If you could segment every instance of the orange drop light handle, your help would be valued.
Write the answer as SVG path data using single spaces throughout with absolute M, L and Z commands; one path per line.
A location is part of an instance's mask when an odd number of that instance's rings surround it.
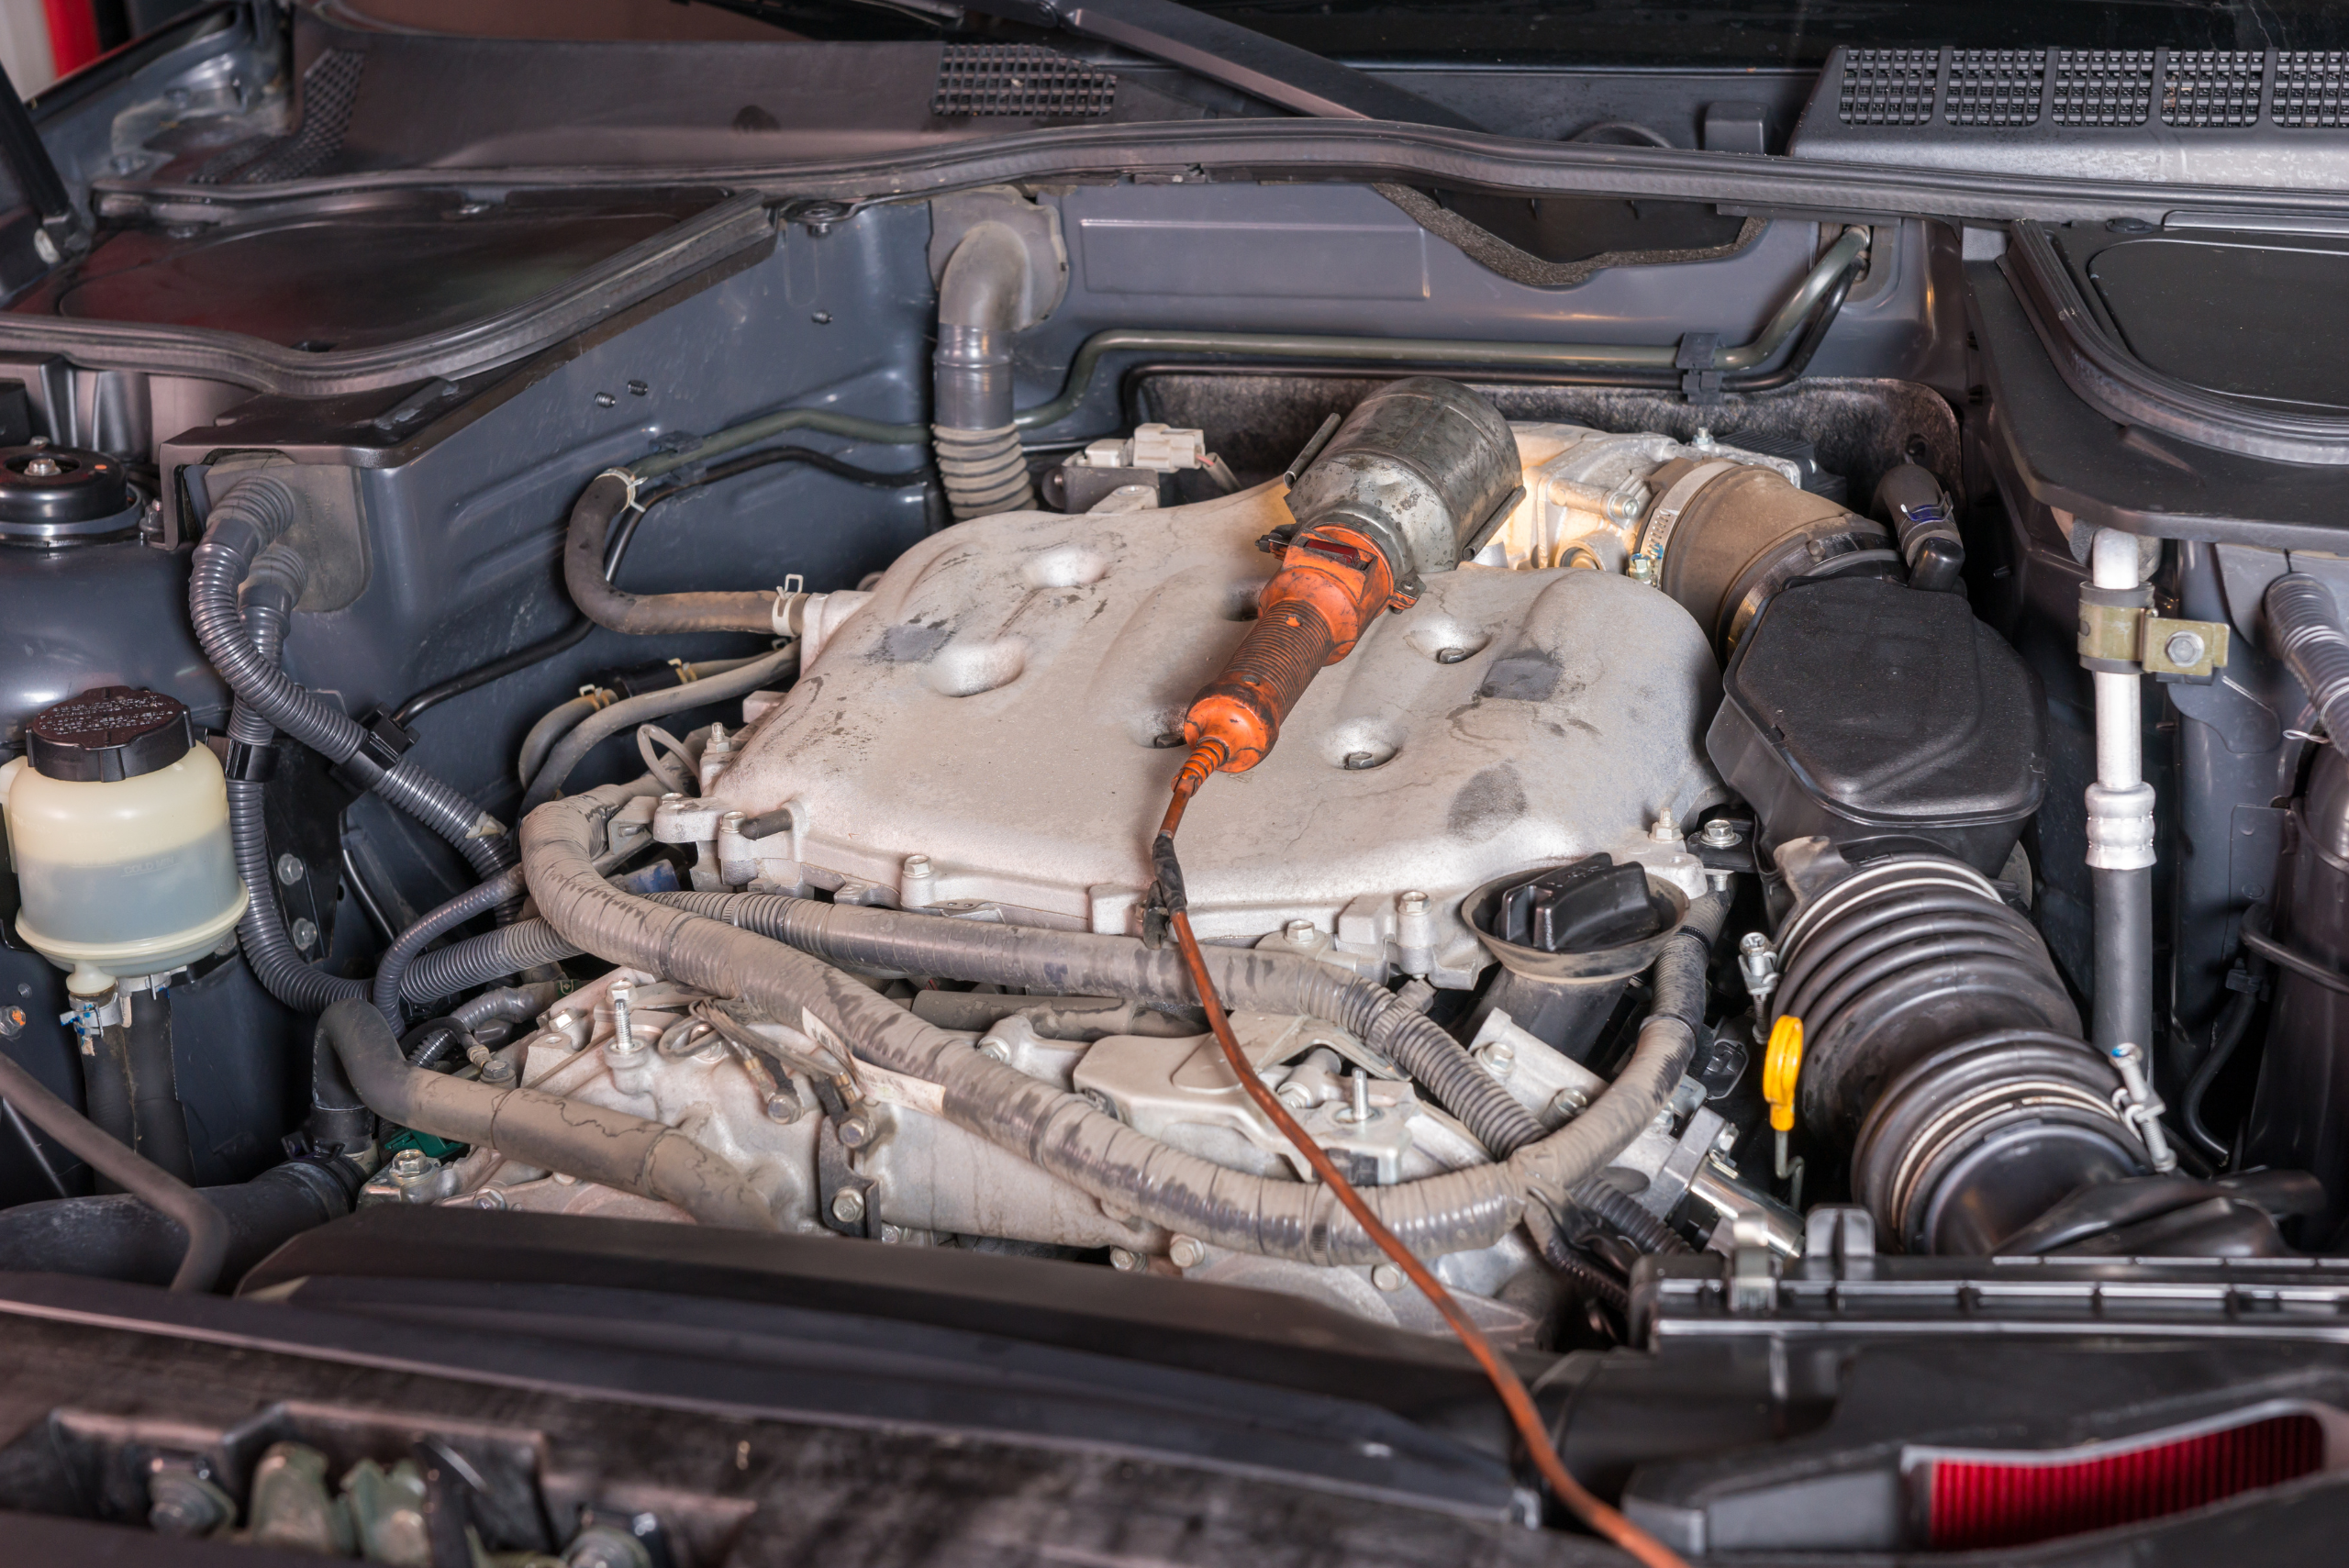
M 1268 583 L 1259 601 L 1259 613 L 1224 672 L 1197 694 L 1185 717 L 1184 740 L 1196 750 L 1211 749 L 1220 753 L 1219 771 L 1240 773 L 1253 767 L 1270 751 L 1287 716 L 1317 673 L 1346 656 L 1394 593 L 1393 571 L 1383 553 L 1364 536 L 1332 525 L 1302 532 L 1288 543 L 1281 570 Z

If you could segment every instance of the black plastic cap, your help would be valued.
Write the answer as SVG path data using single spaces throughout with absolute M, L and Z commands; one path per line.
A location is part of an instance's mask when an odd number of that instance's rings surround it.
M 174 698 L 151 691 L 117 685 L 93 689 L 43 711 L 26 727 L 27 754 L 33 769 L 45 777 L 73 782 L 114 782 L 160 771 L 181 760 L 194 746 L 194 733 L 186 708 Z
M 0 524 L 28 526 L 89 524 L 114 518 L 137 503 L 119 463 L 105 453 L 71 448 L 28 447 L 0 450 Z

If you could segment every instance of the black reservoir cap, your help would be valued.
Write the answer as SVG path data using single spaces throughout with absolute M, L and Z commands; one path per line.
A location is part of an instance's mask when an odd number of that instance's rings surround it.
M 33 769 L 45 777 L 73 782 L 114 782 L 157 772 L 181 760 L 194 746 L 194 733 L 186 708 L 173 697 L 150 690 L 117 685 L 92 689 L 44 710 L 26 726 L 27 754 Z

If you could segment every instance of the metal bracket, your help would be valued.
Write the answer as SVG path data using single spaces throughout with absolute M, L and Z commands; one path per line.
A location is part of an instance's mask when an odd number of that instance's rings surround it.
M 2206 683 L 2229 663 L 2230 628 L 2225 622 L 2176 619 L 2157 616 L 2144 606 L 2099 601 L 2102 597 L 2119 598 L 2135 590 L 2106 591 L 2084 589 L 2079 607 L 2076 650 L 2084 668 L 2119 673 L 2143 673 L 2168 680 Z

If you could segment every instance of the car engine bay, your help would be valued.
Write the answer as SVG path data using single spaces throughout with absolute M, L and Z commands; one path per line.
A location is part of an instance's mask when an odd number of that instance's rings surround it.
M 1513 187 L 1497 164 L 1457 181 L 1041 132 L 988 166 L 968 150 L 858 153 L 768 172 L 620 180 L 456 166 L 238 179 L 432 51 L 303 13 L 268 95 L 211 79 L 265 57 L 262 6 L 124 66 L 110 175 L 60 139 L 68 217 L 1 233 L 58 263 L 0 311 L 0 1268 L 300 1302 L 342 1226 L 512 1225 L 534 1216 L 886 1249 L 950 1270 L 970 1254 L 1263 1294 L 1336 1337 L 1460 1334 L 1495 1356 L 1774 1346 L 1769 1399 L 1804 1334 L 2165 1333 L 2348 1306 L 2349 630 L 2325 463 L 2228 436 L 2277 404 L 2135 366 L 2163 419 L 2116 417 L 2133 308 L 2098 281 L 2158 228 L 2119 195 L 2000 218 L 1955 195 L 1749 201 Z M 1845 1537 L 1743 1499 L 1709 1438 L 1566 1466 L 1677 1550 L 1893 1550 L 1918 1543 L 1921 1502 L 1855 1507 Z M 1688 232 L 1568 255 L 1542 225 L 1681 222 Z M 722 1562 L 724 1528 L 672 1522 L 646 1568 Z M 2241 214 L 2188 226 L 2209 249 L 2295 244 Z

